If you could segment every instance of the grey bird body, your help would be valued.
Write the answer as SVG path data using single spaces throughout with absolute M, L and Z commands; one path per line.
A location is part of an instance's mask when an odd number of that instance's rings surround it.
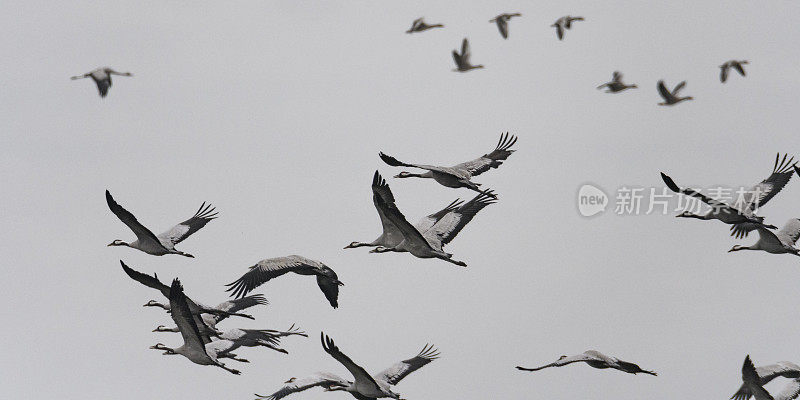
M 81 75 L 71 77 L 72 80 L 87 78 L 91 78 L 95 83 L 101 97 L 105 97 L 107 95 L 108 91 L 112 84 L 111 75 L 128 76 L 132 76 L 132 74 L 128 72 L 120 73 L 108 67 L 100 67 L 88 73 Z
M 561 356 L 557 361 L 540 367 L 528 368 L 517 366 L 517 369 L 525 371 L 538 371 L 546 368 L 555 367 L 559 367 L 578 362 L 584 362 L 593 368 L 602 369 L 615 369 L 632 374 L 642 373 L 657 376 L 655 372 L 641 369 L 638 365 L 628 362 L 620 360 L 615 357 L 611 357 L 594 350 L 588 350 L 583 353 L 573 356 Z

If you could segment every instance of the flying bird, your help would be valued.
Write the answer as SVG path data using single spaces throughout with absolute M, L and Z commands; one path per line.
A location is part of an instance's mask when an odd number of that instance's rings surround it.
M 254 319 L 251 315 L 238 313 L 239 310 L 234 308 L 228 309 L 224 309 L 219 306 L 215 307 L 210 307 L 199 304 L 187 297 L 187 302 L 193 315 L 198 316 L 204 319 L 202 315 L 209 314 L 215 317 L 220 317 L 214 319 L 215 323 L 229 316 L 236 316 L 250 319 Z M 162 283 L 155 274 L 151 276 L 135 270 L 126 265 L 123 261 L 119 261 L 125 273 L 131 278 L 144 285 L 157 290 L 164 296 L 169 299 L 170 297 L 170 287 Z M 171 305 L 165 308 L 163 304 L 152 301 L 143 306 L 157 306 L 166 309 L 167 311 L 171 310 Z M 204 324 L 203 320 L 200 320 L 197 325 Z
M 465 262 L 452 259 L 452 254 L 443 251 L 443 246 L 450 242 L 480 210 L 496 201 L 491 190 L 487 190 L 466 203 L 446 212 L 438 221 L 434 222 L 430 228 L 422 232 L 408 222 L 393 202 L 393 197 L 384 197 L 378 194 L 373 195 L 376 206 L 389 222 L 396 227 L 403 237 L 402 241 L 393 247 L 378 246 L 369 253 L 402 252 L 408 252 L 419 258 L 437 258 L 463 267 L 467 266 Z
M 503 13 L 488 21 L 491 23 L 496 23 L 496 24 L 501 35 L 504 39 L 508 39 L 508 22 L 514 17 L 518 17 L 522 15 L 519 13 Z
M 470 70 L 475 69 L 484 68 L 484 65 L 475 65 L 471 64 L 470 59 L 471 55 L 470 48 L 467 38 L 464 38 L 462 42 L 462 47 L 460 55 L 457 50 L 453 50 L 452 53 L 455 63 L 457 67 L 454 71 L 461 72 L 466 72 Z
M 662 172 L 661 176 L 669 189 L 676 193 L 680 193 L 697 198 L 711 207 L 711 209 L 707 214 L 699 215 L 686 211 L 675 217 L 694 218 L 704 220 L 709 220 L 716 219 L 727 224 L 741 224 L 745 223 L 765 227 L 772 229 L 778 229 L 773 225 L 763 225 L 764 217 L 754 215 L 750 208 L 745 208 L 741 209 L 710 198 L 691 188 L 686 188 L 682 189 L 668 176 Z
M 783 400 L 790 400 L 796 397 L 800 390 L 800 366 L 787 361 L 782 361 L 775 364 L 768 365 L 755 368 L 755 371 L 758 377 L 758 383 L 762 386 L 767 384 L 777 377 L 782 377 L 791 379 L 779 397 Z M 737 392 L 730 398 L 733 400 L 748 400 L 753 396 L 753 392 L 748 383 L 743 383 Z M 755 381 L 755 379 L 750 380 Z
M 657 84 L 657 88 L 660 95 L 665 101 L 657 104 L 660 105 L 673 105 L 686 100 L 693 100 L 693 96 L 679 97 L 678 92 L 686 85 L 686 81 L 681 82 L 671 91 L 668 90 L 663 80 L 659 80 Z
M 732 68 L 736 70 L 743 78 L 746 74 L 743 65 L 748 64 L 748 60 L 730 60 L 720 65 L 720 80 L 723 84 L 727 81 L 729 70 Z
M 106 200 L 109 207 L 116 216 L 136 234 L 138 240 L 128 243 L 121 240 L 115 240 L 107 246 L 127 246 L 152 255 L 178 254 L 187 257 L 194 258 L 194 256 L 175 249 L 174 246 L 182 241 L 203 227 L 210 221 L 216 218 L 218 213 L 214 212 L 215 208 L 210 205 L 203 203 L 196 213 L 189 219 L 176 225 L 169 230 L 157 236 L 137 220 L 135 216 L 117 203 L 107 189 L 106 191 Z
M 297 255 L 265 259 L 250 267 L 250 270 L 237 280 L 227 285 L 232 297 L 239 298 L 272 279 L 291 272 L 301 275 L 315 275 L 319 287 L 333 308 L 338 308 L 338 300 L 339 286 L 345 285 L 338 278 L 336 272 L 322 262 L 316 261 Z
M 230 354 L 230 352 L 241 347 L 266 347 L 285 354 L 289 352 L 279 346 L 280 338 L 295 335 L 306 337 L 309 336 L 298 328 L 293 325 L 286 331 L 281 331 L 266 329 L 229 329 L 215 336 L 220 340 L 227 340 L 233 342 L 217 354 L 218 357 Z M 170 328 L 160 325 L 152 332 L 180 332 L 178 327 Z
M 179 348 L 169 348 L 159 342 L 150 349 L 163 350 L 165 355 L 181 354 L 196 364 L 217 366 L 239 376 L 240 371 L 227 367 L 218 360 L 218 354 L 222 353 L 229 343 L 221 341 L 206 343 L 202 337 L 179 280 L 175 278 L 172 283 L 169 296 L 170 300 L 171 316 L 178 327 L 184 342 Z
M 604 369 L 611 368 L 632 374 L 642 373 L 656 376 L 658 373 L 641 369 L 638 365 L 620 360 L 614 357 L 607 356 L 595 350 L 588 350 L 581 354 L 570 356 L 562 355 L 557 361 L 540 367 L 532 368 L 528 368 L 517 366 L 517 369 L 525 371 L 536 371 L 551 367 L 559 367 L 573 363 L 580 362 L 584 362 L 593 368 Z
M 278 400 L 291 394 L 299 392 L 315 387 L 322 387 L 327 391 L 346 391 L 359 400 L 373 400 L 386 397 L 400 400 L 400 394 L 391 391 L 390 387 L 397 384 L 405 377 L 438 358 L 439 352 L 432 346 L 427 345 L 414 357 L 397 363 L 376 375 L 370 376 L 366 370 L 354 362 L 338 348 L 328 336 L 321 334 L 323 349 L 336 360 L 343 364 L 348 371 L 353 375 L 355 381 L 349 381 L 334 374 L 323 372 L 307 378 L 302 379 L 292 378 L 286 381 L 286 385 L 271 395 L 256 395 L 261 399 Z
M 379 153 L 380 158 L 387 164 L 394 167 L 401 166 L 428 170 L 420 175 L 404 171 L 399 173 L 395 178 L 406 178 L 413 177 L 433 179 L 441 185 L 452 188 L 467 188 L 483 194 L 485 192 L 479 188 L 480 184 L 470 181 L 472 177 L 476 176 L 493 168 L 498 168 L 515 150 L 509 149 L 517 142 L 517 137 L 506 133 L 501 136 L 495 149 L 491 152 L 473 160 L 461 163 L 451 167 L 446 167 L 418 164 L 413 164 L 402 162 L 382 152 Z M 491 196 L 496 198 L 496 194 Z
M 85 78 L 91 78 L 97 86 L 100 96 L 103 97 L 107 96 L 108 91 L 112 84 L 111 75 L 127 76 L 131 76 L 133 75 L 129 72 L 120 73 L 108 67 L 101 67 L 83 75 L 73 76 L 70 78 L 73 80 Z
M 622 82 L 622 75 L 618 70 L 613 72 L 612 80 L 597 87 L 598 90 L 603 88 L 607 88 L 606 93 L 615 93 L 623 91 L 627 89 L 635 88 L 639 87 L 635 84 L 628 85 Z
M 563 40 L 564 31 L 571 28 L 572 22 L 577 21 L 584 21 L 584 17 L 573 17 L 569 15 L 562 17 L 555 21 L 555 22 L 550 26 L 556 28 L 556 33 L 559 40 Z
M 754 365 L 748 354 L 746 357 L 742 367 L 742 377 L 743 383 L 742 388 L 746 389 L 746 397 L 754 396 L 756 400 L 792 400 L 796 398 L 800 395 L 800 383 L 795 376 L 780 394 L 774 397 L 763 387 L 766 382 Z
M 744 250 L 762 250 L 774 254 L 792 254 L 800 256 L 800 249 L 794 247 L 800 235 L 800 219 L 796 218 L 792 218 L 785 224 L 783 228 L 776 232 L 773 232 L 763 226 L 756 227 L 759 233 L 759 239 L 754 245 L 748 246 L 735 245 L 729 252 Z
M 395 199 L 389 187 L 381 176 L 377 170 L 374 175 L 372 184 L 373 198 L 373 202 L 378 213 L 383 230 L 380 236 L 369 243 L 353 241 L 343 249 L 362 247 L 374 247 L 378 246 L 389 247 L 393 247 L 399 245 L 403 240 L 403 235 L 399 228 L 387 218 L 379 204 L 378 196 L 388 203 L 394 203 Z M 449 204 L 444 208 L 421 219 L 414 227 L 418 232 L 424 232 L 431 228 L 437 222 L 450 212 L 461 206 L 464 202 L 458 199 Z
M 422 17 L 413 21 L 412 25 L 410 29 L 405 32 L 409 34 L 416 32 L 422 32 L 431 29 L 435 28 L 444 27 L 444 25 L 440 24 L 432 24 L 430 25 L 424 22 Z
M 787 160 L 788 154 L 784 154 L 782 159 L 779 152 L 776 157 L 772 173 L 765 179 L 741 193 L 741 198 L 737 200 L 737 208 L 748 209 L 753 212 L 762 207 L 785 187 L 794 174 L 793 169 L 797 169 L 793 157 Z M 737 238 L 743 238 L 747 236 L 750 231 L 756 229 L 757 225 L 745 223 L 731 225 L 731 235 Z

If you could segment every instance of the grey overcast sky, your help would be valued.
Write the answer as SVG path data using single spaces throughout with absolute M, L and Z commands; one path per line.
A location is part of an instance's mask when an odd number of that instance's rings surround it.
M 740 385 L 740 364 L 747 353 L 759 364 L 800 360 L 797 298 L 800 258 L 756 252 L 725 253 L 734 244 L 753 244 L 758 235 L 737 242 L 722 223 L 677 219 L 671 215 L 615 216 L 613 209 L 590 219 L 578 215 L 577 189 L 587 181 L 604 189 L 613 203 L 618 187 L 664 188 L 658 173 L 665 170 L 682 185 L 751 185 L 769 175 L 777 151 L 798 156 L 800 1 L 511 1 L 494 2 L 389 1 L 83 2 L 7 1 L 0 16 L 0 171 L 3 334 L 0 391 L 4 398 L 123 399 L 245 399 L 280 388 L 285 380 L 322 370 L 348 376 L 347 371 L 320 349 L 319 332 L 329 333 L 346 353 L 374 373 L 434 343 L 443 355 L 395 387 L 406 399 L 727 399 Z M 168 314 L 141 304 L 160 295 L 126 277 L 118 260 L 167 281 L 180 276 L 190 297 L 213 305 L 228 298 L 222 287 L 261 259 L 299 253 L 332 266 L 344 282 L 337 311 L 330 308 L 311 277 L 286 276 L 258 288 L 272 304 L 253 310 L 256 321 L 230 319 L 219 326 L 284 329 L 297 322 L 311 337 L 285 339 L 288 356 L 265 349 L 244 349 L 241 377 L 147 349 L 156 342 L 178 347 L 180 335 L 149 332 L 159 324 L 172 324 Z M 518 135 L 517 152 L 501 167 L 475 179 L 500 193 L 500 201 L 482 211 L 447 248 L 469 268 L 403 254 L 368 254 L 366 249 L 342 250 L 352 240 L 370 241 L 381 232 L 369 185 L 376 168 L 386 177 L 399 173 L 378 159 L 381 150 L 404 160 L 448 165 L 490 152 L 503 131 Z M 155 232 L 188 218 L 204 200 L 216 205 L 221 217 L 178 246 L 198 258 L 152 257 L 132 249 L 105 247 L 114 239 L 133 240 L 133 234 L 108 210 L 103 195 L 105 188 Z M 388 179 L 401 209 L 412 221 L 472 192 L 446 188 L 426 180 Z M 578 365 L 528 374 L 513 366 L 542 364 L 592 348 L 636 363 L 660 376 L 636 376 Z M 796 178 L 761 212 L 775 225 L 800 215 L 800 179 Z M 68 80 L 100 65 L 134 73 L 132 78 L 116 77 L 107 99 L 100 99 L 91 80 Z M 696 99 L 668 109 L 657 105 L 656 80 L 689 81 L 683 93 Z M 468 36 L 475 61 L 487 69 L 455 74 L 450 52 Z M 641 88 L 612 96 L 596 90 L 616 69 Z M 730 59 L 750 59 L 747 78 L 734 75 L 722 86 L 717 65 Z M 559 43 L 550 24 L 565 14 L 585 16 Z M 522 12 L 510 25 L 510 39 L 503 40 L 489 19 L 501 12 Z M 411 35 L 403 33 L 420 15 L 447 28 Z M 293 399 L 348 399 L 349 395 L 315 389 Z

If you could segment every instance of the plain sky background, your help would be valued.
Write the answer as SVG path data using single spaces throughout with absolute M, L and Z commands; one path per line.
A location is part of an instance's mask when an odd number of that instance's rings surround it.
M 658 171 L 669 172 L 680 185 L 751 185 L 770 175 L 776 151 L 798 155 L 800 1 L 568 1 L 541 2 L 317 1 L 183 2 L 5 2 L 0 13 L 0 172 L 3 333 L 0 391 L 5 398 L 243 399 L 277 390 L 286 379 L 324 370 L 350 378 L 345 368 L 322 351 L 318 338 L 321 329 L 368 371 L 377 372 L 433 343 L 443 356 L 401 382 L 395 389 L 408 399 L 726 399 L 740 386 L 740 364 L 747 353 L 759 364 L 800 360 L 797 295 L 800 284 L 800 258 L 756 252 L 725 253 L 734 244 L 753 244 L 758 235 L 737 242 L 722 223 L 677 219 L 670 215 L 580 217 L 575 204 L 578 187 L 589 181 L 611 193 L 620 186 L 663 187 Z M 219 326 L 285 329 L 295 322 L 311 336 L 283 340 L 288 356 L 265 349 L 242 349 L 241 377 L 147 349 L 156 342 L 178 347 L 180 335 L 149 332 L 158 325 L 173 323 L 163 311 L 141 305 L 161 295 L 127 278 L 118 260 L 167 281 L 179 276 L 192 298 L 211 305 L 227 299 L 222 285 L 234 280 L 260 259 L 297 253 L 327 263 L 346 284 L 333 311 L 311 277 L 285 276 L 258 288 L 272 304 L 251 310 L 258 320 L 229 319 Z M 368 254 L 366 248 L 342 250 L 349 241 L 371 241 L 381 232 L 369 185 L 376 168 L 386 177 L 400 172 L 378 160 L 380 150 L 407 161 L 451 165 L 488 153 L 506 130 L 519 137 L 515 152 L 503 166 L 475 179 L 500 193 L 500 202 L 483 210 L 446 249 L 469 268 L 403 254 Z M 214 203 L 221 215 L 178 247 L 198 257 L 150 256 L 132 249 L 104 246 L 115 239 L 133 240 L 134 235 L 106 208 L 104 189 L 157 233 L 190 216 L 204 200 Z M 388 179 L 399 206 L 412 221 L 474 192 L 446 188 L 428 180 Z M 592 369 L 583 364 L 525 374 L 513 366 L 542 364 L 592 348 L 659 372 L 658 377 Z M 800 179 L 796 178 L 760 213 L 777 226 L 800 214 Z M 132 78 L 116 77 L 107 98 L 100 99 L 92 80 L 68 80 L 100 65 L 134 73 Z M 656 80 L 689 81 L 683 93 L 696 99 L 670 108 L 657 106 Z M 455 74 L 450 51 L 468 36 L 475 61 L 485 69 Z M 641 88 L 613 95 L 596 90 L 616 69 Z M 751 60 L 744 79 L 735 74 L 722 86 L 717 65 L 734 58 Z M 559 43 L 550 23 L 566 14 L 585 16 Z M 510 25 L 510 39 L 503 40 L 489 19 L 502 12 L 522 12 Z M 447 28 L 410 35 L 402 33 L 420 16 Z M 347 399 L 350 395 L 314 389 L 292 398 Z

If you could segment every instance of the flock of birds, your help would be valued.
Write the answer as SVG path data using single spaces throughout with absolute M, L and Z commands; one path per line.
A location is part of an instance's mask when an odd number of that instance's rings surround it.
M 288 353 L 280 344 L 283 337 L 308 335 L 294 325 L 284 331 L 269 329 L 218 329 L 218 323 L 230 318 L 255 318 L 241 311 L 269 303 L 261 294 L 248 295 L 253 290 L 273 279 L 289 273 L 316 277 L 317 285 L 331 306 L 337 309 L 339 289 L 344 284 L 333 269 L 322 262 L 295 255 L 263 259 L 226 287 L 232 298 L 213 307 L 201 304 L 188 297 L 179 279 L 175 277 L 170 284 L 162 283 L 155 274 L 149 275 L 135 270 L 120 260 L 123 271 L 132 279 L 161 293 L 168 302 L 150 300 L 143 306 L 161 308 L 171 316 L 175 327 L 160 325 L 152 331 L 180 333 L 184 343 L 177 348 L 158 343 L 150 347 L 170 355 L 180 354 L 196 364 L 215 366 L 237 375 L 241 372 L 225 365 L 221 360 L 249 362 L 233 352 L 243 347 L 264 347 L 283 353 Z M 424 172 L 399 172 L 394 178 L 428 178 L 447 188 L 465 188 L 478 193 L 468 201 L 456 199 L 441 209 L 421 218 L 416 224 L 411 224 L 397 206 L 395 198 L 388 184 L 378 171 L 374 173 L 371 185 L 373 202 L 382 226 L 381 234 L 370 242 L 353 241 L 343 248 L 371 247 L 370 253 L 407 252 L 418 258 L 435 258 L 463 267 L 468 265 L 443 249 L 482 209 L 498 201 L 498 196 L 493 189 L 484 189 L 472 178 L 502 165 L 514 151 L 517 136 L 504 133 L 492 151 L 475 159 L 449 167 L 403 162 L 381 151 L 378 156 L 387 166 L 413 168 Z M 684 212 L 676 216 L 708 220 L 715 219 L 731 225 L 731 236 L 744 239 L 752 231 L 759 231 L 759 240 L 752 246 L 735 245 L 730 251 L 760 250 L 775 254 L 800 254 L 795 244 L 800 236 L 800 219 L 792 219 L 779 231 L 754 213 L 785 187 L 794 173 L 800 174 L 797 163 L 779 154 L 776 158 L 772 174 L 748 190 L 743 200 L 732 204 L 711 198 L 694 189 L 679 187 L 666 173 L 661 175 L 669 190 L 696 198 L 711 207 L 711 211 L 702 215 Z M 349 380 L 324 371 L 302 379 L 292 377 L 273 393 L 258 398 L 275 400 L 319 386 L 326 391 L 346 391 L 358 400 L 401 397 L 390 389 L 408 375 L 439 357 L 439 351 L 427 343 L 416 356 L 399 362 L 373 376 L 341 351 L 330 337 L 320 332 L 322 349 L 346 368 L 353 378 Z M 192 254 L 179 250 L 174 247 L 219 216 L 214 207 L 204 202 L 192 217 L 157 235 L 140 223 L 134 215 L 122 207 L 107 190 L 105 194 L 108 207 L 137 237 L 131 242 L 115 240 L 107 246 L 125 246 L 156 256 L 172 254 L 193 258 Z M 742 385 L 731 399 L 746 400 L 753 396 L 758 400 L 792 400 L 800 394 L 800 367 L 788 361 L 756 368 L 748 355 L 742 368 Z M 632 374 L 658 375 L 635 364 L 592 350 L 577 355 L 561 357 L 552 363 L 532 368 L 517 366 L 520 371 L 535 371 L 582 362 L 599 369 L 615 369 Z M 106 67 L 70 79 L 91 78 L 96 84 L 101 97 L 105 97 L 112 83 L 111 75 L 132 76 L 129 72 L 121 73 Z M 453 50 L 453 56 L 458 73 L 485 67 L 472 64 L 469 43 L 465 37 L 459 50 Z M 693 98 L 678 96 L 687 83 L 683 81 L 670 90 L 659 80 L 657 89 L 664 101 L 659 105 L 673 105 Z M 597 87 L 609 93 L 618 93 L 638 86 L 624 83 L 620 72 L 615 71 L 612 80 Z M 551 25 L 560 41 L 576 21 L 584 21 L 583 17 L 563 16 Z M 509 22 L 521 13 L 503 13 L 491 19 L 505 40 L 509 35 Z M 775 398 L 762 387 L 777 377 L 790 378 L 787 388 Z M 724 84 L 731 68 L 745 77 L 744 61 L 731 60 L 721 65 L 720 79 Z M 417 33 L 445 26 L 441 24 L 428 24 L 419 17 L 405 33 Z
M 670 91 L 663 80 L 659 80 L 656 85 L 657 90 L 663 101 L 657 105 L 671 106 L 687 100 L 693 100 L 693 96 L 680 96 L 679 92 L 686 86 L 686 80 L 679 83 Z M 462 72 L 467 72 L 474 69 L 483 69 L 484 65 L 470 63 L 471 51 L 468 39 L 464 38 L 461 45 L 461 51 L 453 50 L 452 54 L 456 67 L 453 71 Z M 600 85 L 596 89 L 606 89 L 606 93 L 618 93 L 630 89 L 639 88 L 636 84 L 625 84 L 622 80 L 622 72 L 614 71 L 612 75 L 612 80 Z M 566 31 L 571 29 L 574 22 L 586 20 L 582 17 L 566 15 L 557 19 L 551 26 L 555 28 L 557 39 L 563 40 Z M 729 60 L 720 65 L 720 82 L 725 83 L 732 68 L 742 76 L 747 76 L 743 66 L 749 62 L 745 60 Z M 509 21 L 515 17 L 521 17 L 522 13 L 502 13 L 493 18 L 488 22 L 495 23 L 503 39 L 509 39 Z M 410 29 L 405 33 L 423 32 L 435 28 L 444 28 L 444 24 L 427 24 L 422 17 L 414 20 Z

